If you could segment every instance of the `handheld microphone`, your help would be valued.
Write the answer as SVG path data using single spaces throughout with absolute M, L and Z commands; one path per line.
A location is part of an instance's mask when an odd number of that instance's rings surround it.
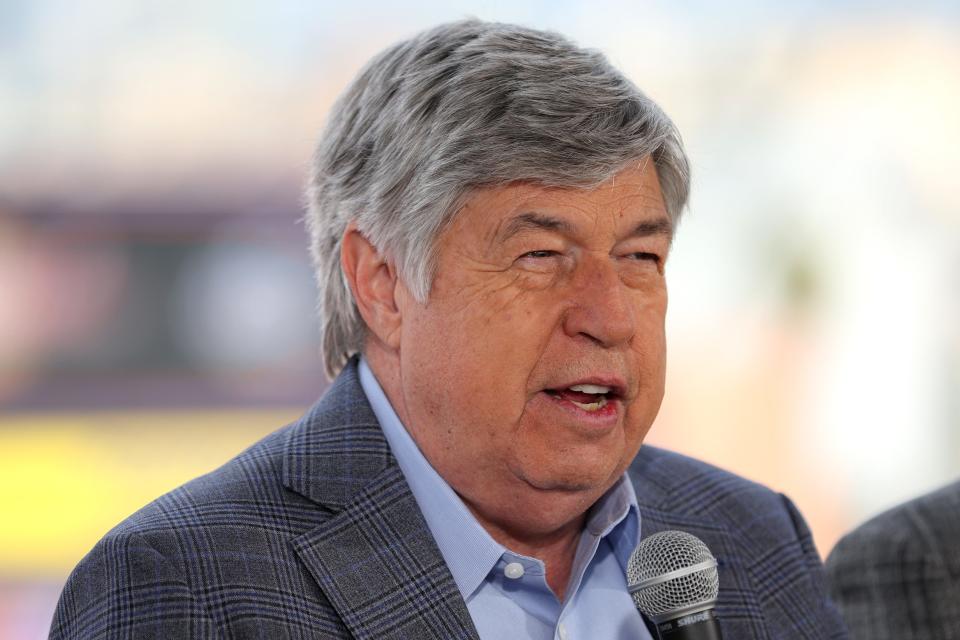
M 719 589 L 719 584 L 716 560 L 704 543 L 697 537 L 681 531 L 664 531 L 643 539 L 631 556 L 626 573 L 628 588 L 638 609 L 656 624 L 661 640 L 722 640 L 720 629 L 713 612 Z

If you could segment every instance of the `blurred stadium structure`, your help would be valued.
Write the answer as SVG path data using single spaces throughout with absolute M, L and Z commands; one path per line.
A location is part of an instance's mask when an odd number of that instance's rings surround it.
M 873 512 L 960 475 L 960 117 L 960 11 L 953 3 L 914 3 L 909 10 L 885 3 L 629 3 L 625 2 L 439 3 L 190 2 L 10 0 L 0 5 L 0 506 L 0 637 L 42 637 L 67 572 L 105 531 L 151 498 L 218 464 L 298 415 L 325 387 L 313 314 L 313 291 L 299 196 L 312 144 L 334 97 L 368 58 L 385 45 L 432 24 L 469 15 L 555 29 L 603 51 L 674 117 L 685 137 L 694 165 L 694 196 L 671 257 L 670 364 L 667 399 L 649 440 L 704 458 L 790 494 L 808 517 L 823 554 L 841 533 Z

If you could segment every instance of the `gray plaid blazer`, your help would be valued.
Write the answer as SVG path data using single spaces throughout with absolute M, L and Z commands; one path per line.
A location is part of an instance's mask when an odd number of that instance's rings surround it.
M 826 562 L 829 588 L 844 616 L 853 638 L 876 640 L 943 640 L 960 639 L 960 480 L 935 492 L 916 499 L 877 516 L 843 538 L 835 547 Z
M 154 501 L 109 532 L 78 565 L 64 587 L 52 624 L 50 638 L 354 638 L 358 640 L 419 639 L 478 639 L 470 615 L 360 387 L 355 362 L 351 362 L 319 403 L 299 421 L 265 438 L 224 466 Z M 804 521 L 789 500 L 762 487 L 697 461 L 645 446 L 629 471 L 639 495 L 643 534 L 678 528 L 702 538 L 718 558 L 721 585 L 717 613 L 727 640 L 843 638 L 847 636 L 822 584 L 822 566 Z

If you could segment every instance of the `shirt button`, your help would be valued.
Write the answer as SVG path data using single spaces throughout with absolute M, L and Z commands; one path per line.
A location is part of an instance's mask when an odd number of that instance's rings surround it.
M 525 572 L 524 568 L 522 564 L 518 562 L 512 562 L 507 564 L 504 570 L 504 574 L 507 578 L 512 579 L 518 579 L 522 577 Z
M 569 636 L 566 629 L 565 625 L 563 623 L 559 623 L 558 630 L 559 640 L 569 640 Z

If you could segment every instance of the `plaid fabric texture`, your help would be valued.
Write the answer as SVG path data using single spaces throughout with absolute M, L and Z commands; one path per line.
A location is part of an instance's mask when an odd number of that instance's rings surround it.
M 853 638 L 876 640 L 960 640 L 960 481 L 895 508 L 867 522 L 841 540 L 830 554 L 827 563 L 827 574 L 831 594 L 840 607 Z
M 464 603 L 363 394 L 353 361 L 321 400 L 302 419 L 264 439 L 222 467 L 158 499 L 111 530 L 77 566 L 65 586 L 52 623 L 50 638 L 234 638 L 477 639 L 476 632 Z M 732 640 L 846 638 L 836 611 L 826 598 L 819 559 L 801 517 L 787 498 L 703 463 L 645 446 L 629 472 L 638 491 L 644 536 L 665 529 L 684 529 L 702 538 L 719 559 L 721 587 L 717 611 L 725 637 Z

